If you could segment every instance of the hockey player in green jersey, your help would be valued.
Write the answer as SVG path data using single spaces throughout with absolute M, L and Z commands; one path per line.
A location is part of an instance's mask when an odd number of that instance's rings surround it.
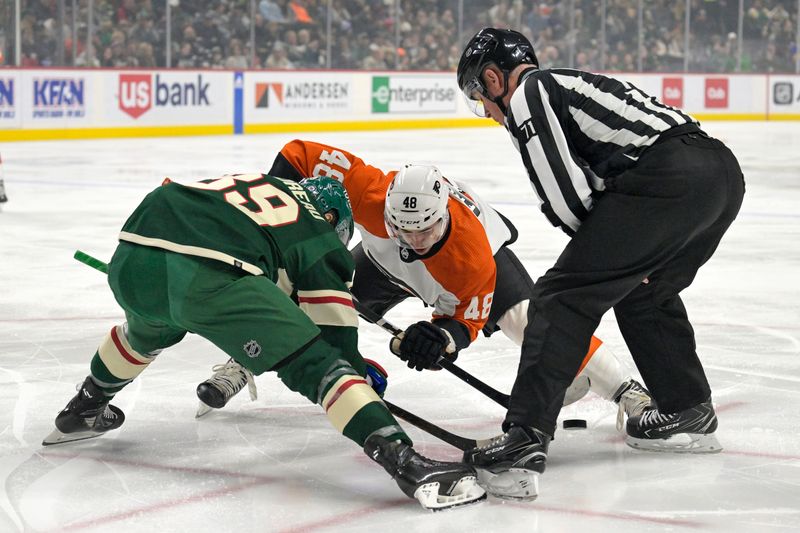
M 253 375 L 273 370 L 288 387 L 323 407 L 332 425 L 388 471 L 406 494 L 433 510 L 474 502 L 485 498 L 471 466 L 430 460 L 415 452 L 411 441 L 365 378 L 366 365 L 357 348 L 358 317 L 348 290 L 355 266 L 346 245 L 353 233 L 352 211 L 344 188 L 331 178 L 309 178 L 298 183 L 261 174 L 242 174 L 183 185 L 167 181 L 144 199 L 121 229 L 120 242 L 109 265 L 108 282 L 118 303 L 125 310 L 126 322 L 110 329 L 91 361 L 90 372 L 77 393 L 55 419 L 56 430 L 43 441 L 44 446 L 95 437 L 122 426 L 125 414 L 109 400 L 143 371 L 163 349 L 178 343 L 189 331 L 205 337 Z

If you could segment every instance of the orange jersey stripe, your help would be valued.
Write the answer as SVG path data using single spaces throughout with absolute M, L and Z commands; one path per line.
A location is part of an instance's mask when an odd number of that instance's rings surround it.
M 450 317 L 462 323 L 468 328 L 472 342 L 488 320 L 496 279 L 496 264 L 484 228 L 469 208 L 451 197 L 448 204 L 451 228 L 447 240 L 440 250 L 431 257 L 422 260 L 433 277 L 449 292 L 455 295 L 459 301 L 454 312 Z M 435 314 L 434 318 L 444 317 Z
M 589 361 L 596 351 L 603 343 L 598 337 L 592 336 L 590 342 L 590 346 L 588 352 L 583 360 L 577 373 L 579 374 L 585 367 Z

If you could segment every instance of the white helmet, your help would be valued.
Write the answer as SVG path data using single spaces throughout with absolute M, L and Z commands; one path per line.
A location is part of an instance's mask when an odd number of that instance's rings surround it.
M 385 201 L 384 218 L 388 234 L 400 247 L 412 249 L 421 256 L 442 238 L 447 228 L 449 217 L 447 206 L 449 195 L 449 187 L 437 167 L 425 165 L 406 165 L 397 174 L 388 189 Z

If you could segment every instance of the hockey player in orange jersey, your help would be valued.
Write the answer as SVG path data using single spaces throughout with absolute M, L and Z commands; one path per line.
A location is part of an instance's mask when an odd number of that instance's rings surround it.
M 419 370 L 437 368 L 436 362 L 442 355 L 453 359 L 473 342 L 481 331 L 488 336 L 498 330 L 521 346 L 528 319 L 528 301 L 534 282 L 508 246 L 516 240 L 517 231 L 509 220 L 483 201 L 465 184 L 443 177 L 436 167 L 425 165 L 406 165 L 400 170 L 386 173 L 344 150 L 309 141 L 294 140 L 283 147 L 268 174 L 296 180 L 309 176 L 327 176 L 342 181 L 350 198 L 355 223 L 363 239 L 352 251 L 356 264 L 352 293 L 365 306 L 381 315 L 408 297 L 418 297 L 433 308 L 432 319 L 411 324 L 403 333 L 396 353 L 412 368 Z M 580 372 L 565 396 L 564 405 L 580 399 L 589 389 L 619 405 L 618 429 L 624 413 L 633 417 L 650 404 L 650 397 L 641 385 L 631 378 L 622 364 L 597 338 L 593 338 Z M 235 368 L 221 369 L 201 386 L 206 393 L 217 394 L 214 403 L 222 405 L 248 382 L 248 376 Z

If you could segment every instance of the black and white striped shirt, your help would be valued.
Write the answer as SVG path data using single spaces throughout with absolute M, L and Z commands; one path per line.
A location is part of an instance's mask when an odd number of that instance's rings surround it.
M 695 119 L 680 111 L 657 101 L 629 83 L 600 75 L 569 69 L 531 70 L 522 73 L 519 86 L 510 100 L 507 117 L 507 127 L 514 143 L 521 154 L 533 188 L 541 203 L 541 209 L 553 225 L 560 227 L 569 234 L 574 234 L 591 209 L 597 192 L 604 190 L 604 179 L 618 174 L 634 165 L 643 152 L 666 131 L 677 126 L 698 124 Z

